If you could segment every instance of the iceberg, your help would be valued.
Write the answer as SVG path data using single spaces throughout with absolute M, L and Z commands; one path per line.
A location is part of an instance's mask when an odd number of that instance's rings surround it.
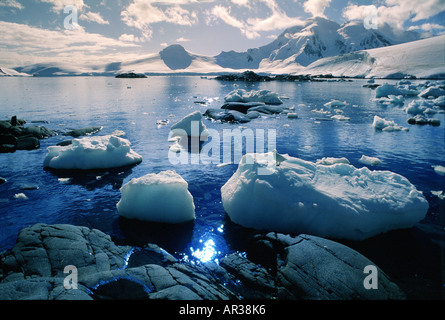
M 409 129 L 398 125 L 393 121 L 386 120 L 376 115 L 377 116 L 374 116 L 373 126 L 376 130 L 387 131 L 385 132 L 404 131 L 408 131 Z
M 238 89 L 232 91 L 224 97 L 225 102 L 241 102 L 245 103 L 250 102 L 262 102 L 267 104 L 271 104 L 275 105 L 283 103 L 277 93 L 267 90 L 259 90 L 257 91 L 253 90 L 249 92 L 243 89 Z
M 384 84 L 384 85 L 377 87 L 376 92 L 376 98 L 389 97 L 387 96 L 392 95 L 397 96 L 402 95 L 402 91 L 397 88 L 396 86 L 389 84 Z
M 100 169 L 105 169 L 137 164 L 142 161 L 142 157 L 131 149 L 131 144 L 129 140 L 111 135 L 104 136 L 91 136 L 77 139 L 73 139 L 71 144 L 66 146 L 51 146 L 47 148 L 48 152 L 44 160 L 44 167 L 56 169 L 77 169 L 81 170 Z
M 138 178 L 134 178 L 120 188 L 121 194 L 121 198 L 117 205 L 117 209 L 120 215 L 126 218 L 152 222 L 165 223 L 184 223 L 195 219 L 195 208 L 192 195 L 188 190 L 188 184 L 179 174 L 174 171 L 168 170 L 156 174 L 152 173 Z
M 205 125 L 202 121 L 202 113 L 198 111 L 189 114 L 182 119 L 177 123 L 172 126 L 171 129 L 169 138 L 175 137 L 177 136 L 182 137 L 186 136 L 191 137 L 201 137 L 205 138 L 209 136 L 209 133 Z
M 370 157 L 365 155 L 361 155 L 363 156 L 359 159 L 359 163 L 360 162 L 364 164 L 373 166 L 376 165 L 380 165 L 382 162 L 379 158 L 375 157 Z
M 432 86 L 433 87 L 429 87 L 420 93 L 418 96 L 424 98 L 428 98 L 430 97 L 437 98 L 441 96 L 445 96 L 445 90 L 442 89 L 438 87 Z
M 331 101 L 324 104 L 325 107 L 333 108 L 338 107 L 344 107 L 348 104 L 345 101 L 341 102 L 343 101 L 335 100 L 331 100 Z
M 287 233 L 306 233 L 323 237 L 362 240 L 391 230 L 411 227 L 423 219 L 428 211 L 428 203 L 422 193 L 404 177 L 391 171 L 372 171 L 366 167 L 358 169 L 348 163 L 335 163 L 331 165 L 322 165 L 286 155 L 279 155 L 274 152 L 263 154 L 246 154 L 241 160 L 237 170 L 221 189 L 222 201 L 225 211 L 234 223 L 250 228 Z M 280 159 L 272 162 L 271 158 Z

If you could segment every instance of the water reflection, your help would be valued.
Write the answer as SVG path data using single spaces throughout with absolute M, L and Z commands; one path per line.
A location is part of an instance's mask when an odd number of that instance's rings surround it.
M 193 257 L 204 263 L 207 262 L 214 260 L 217 264 L 218 263 L 218 259 L 214 259 L 214 257 L 222 253 L 218 251 L 217 252 L 216 245 L 213 239 L 208 239 L 205 241 L 202 240 L 204 239 L 200 239 L 199 242 L 204 244 L 202 248 L 195 249 L 192 247 L 190 247 L 190 250 Z

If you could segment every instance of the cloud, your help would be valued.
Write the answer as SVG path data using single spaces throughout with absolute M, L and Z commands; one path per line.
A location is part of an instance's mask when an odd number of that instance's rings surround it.
M 9 7 L 21 10 L 25 7 L 24 6 L 16 0 L 4 0 L 0 1 L 0 7 Z
M 429 18 L 445 10 L 445 1 L 441 0 L 424 0 L 420 1 L 416 0 L 385 0 L 382 5 L 376 7 L 379 24 L 383 24 L 386 23 L 399 29 L 403 29 L 406 22 L 414 22 Z M 343 17 L 349 20 L 361 20 L 365 18 L 369 12 L 371 6 L 349 4 L 343 11 Z
M 109 24 L 109 21 L 104 20 L 100 14 L 98 13 L 91 12 L 87 12 L 81 15 L 80 15 L 79 19 L 100 24 Z
M 246 36 L 249 39 L 255 39 L 260 37 L 260 32 L 278 30 L 293 26 L 302 24 L 302 20 L 298 18 L 290 17 L 279 7 L 275 0 L 258 0 L 256 1 L 261 2 L 267 6 L 271 13 L 270 15 L 265 18 L 249 18 L 245 21 L 235 18 L 231 13 L 231 8 L 220 5 L 216 5 L 210 12 L 211 19 L 219 19 L 231 26 L 240 30 L 242 34 Z
M 84 2 L 83 0 L 39 0 L 44 3 L 48 3 L 52 6 L 52 10 L 57 13 L 63 12 L 64 8 L 67 6 L 75 6 L 78 10 L 82 10 L 84 7 L 88 8 L 88 7 Z
M 191 12 L 179 6 L 179 4 L 198 3 L 201 1 L 195 0 L 162 1 L 156 0 L 133 0 L 121 13 L 121 20 L 128 26 L 136 28 L 142 32 L 142 39 L 147 40 L 151 39 L 153 32 L 150 25 L 157 23 L 164 22 L 185 26 L 192 26 L 198 22 L 197 12 L 193 11 Z M 170 5 L 165 8 L 155 6 L 155 4 Z
M 311 13 L 313 17 L 319 16 L 324 17 L 325 17 L 324 12 L 327 7 L 329 7 L 331 0 L 307 0 L 303 5 L 304 11 L 308 13 Z
M 190 39 L 182 37 L 179 38 L 174 41 L 179 42 L 187 42 L 192 41 Z
M 243 7 L 249 8 L 251 7 L 250 4 L 250 0 L 231 0 L 232 3 L 238 6 Z
M 0 46 L 2 49 L 2 55 L 0 63 L 5 63 L 6 57 L 14 57 L 13 63 L 22 65 L 46 61 L 58 61 L 75 64 L 80 63 L 96 63 L 101 64 L 112 59 L 119 51 L 119 49 L 125 49 L 138 48 L 139 45 L 111 38 L 98 34 L 85 32 L 83 29 L 71 30 L 49 30 L 16 23 L 0 21 L 0 30 L 2 30 L 2 35 L 0 38 Z

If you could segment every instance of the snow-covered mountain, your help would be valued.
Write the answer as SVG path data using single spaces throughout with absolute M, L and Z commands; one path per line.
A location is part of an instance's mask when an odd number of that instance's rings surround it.
M 125 61 L 118 61 L 101 65 L 79 65 L 57 63 L 49 64 L 35 64 L 10 70 L 9 75 L 14 72 L 40 76 L 48 76 L 103 75 L 110 76 L 129 72 L 151 74 L 217 74 L 239 72 L 250 70 L 260 73 L 281 74 L 332 74 L 336 76 L 360 76 L 391 77 L 410 75 L 418 77 L 440 76 L 445 77 L 444 63 L 445 47 L 445 35 L 421 40 L 419 33 L 407 31 L 394 32 L 392 28 L 386 25 L 377 30 L 365 29 L 361 22 L 350 22 L 342 25 L 323 18 L 318 17 L 307 20 L 304 25 L 288 28 L 272 42 L 262 47 L 250 49 L 245 52 L 223 52 L 214 57 L 201 55 L 189 52 L 180 45 L 176 44 L 165 48 L 159 52 L 141 56 L 137 60 Z
M 412 31 L 402 31 L 395 33 L 392 28 L 386 25 L 377 30 L 365 28 L 362 22 L 356 21 L 340 25 L 335 22 L 319 17 L 307 19 L 303 26 L 296 26 L 287 29 L 273 41 L 269 44 L 255 49 L 250 49 L 245 52 L 223 52 L 216 57 L 216 63 L 223 67 L 238 69 L 244 69 L 248 68 L 255 69 L 273 66 L 280 62 L 287 64 L 296 63 L 304 67 L 319 59 L 360 50 L 364 50 L 392 45 L 420 39 L 420 35 Z
M 304 69 L 304 73 L 315 75 L 320 74 L 332 74 L 333 76 L 390 78 L 402 78 L 412 76 L 419 78 L 445 78 L 445 35 L 433 37 L 391 46 L 353 52 L 345 54 L 320 59 L 311 64 Z
M 7 77 L 16 76 L 31 76 L 28 74 L 19 72 L 13 69 L 2 67 L 0 67 L 0 76 L 9 76 Z

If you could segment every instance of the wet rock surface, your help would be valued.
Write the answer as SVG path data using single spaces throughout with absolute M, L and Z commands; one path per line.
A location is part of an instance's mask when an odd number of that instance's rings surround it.
M 155 244 L 148 244 L 143 247 L 116 245 L 110 237 L 99 230 L 70 225 L 55 225 L 37 224 L 21 231 L 13 248 L 0 254 L 0 300 L 14 300 L 29 299 L 38 300 L 143 299 L 192 300 L 281 299 L 404 299 L 404 294 L 378 267 L 378 290 L 365 289 L 363 283 L 366 276 L 363 271 L 366 265 L 374 265 L 371 261 L 352 249 L 336 242 L 308 235 L 290 236 L 277 233 L 257 234 L 253 239 L 257 253 L 253 252 L 250 256 L 240 253 L 232 253 L 222 258 L 219 263 L 195 263 L 179 260 Z M 71 274 L 64 269 L 68 266 L 76 266 L 78 289 L 66 288 L 65 278 Z

